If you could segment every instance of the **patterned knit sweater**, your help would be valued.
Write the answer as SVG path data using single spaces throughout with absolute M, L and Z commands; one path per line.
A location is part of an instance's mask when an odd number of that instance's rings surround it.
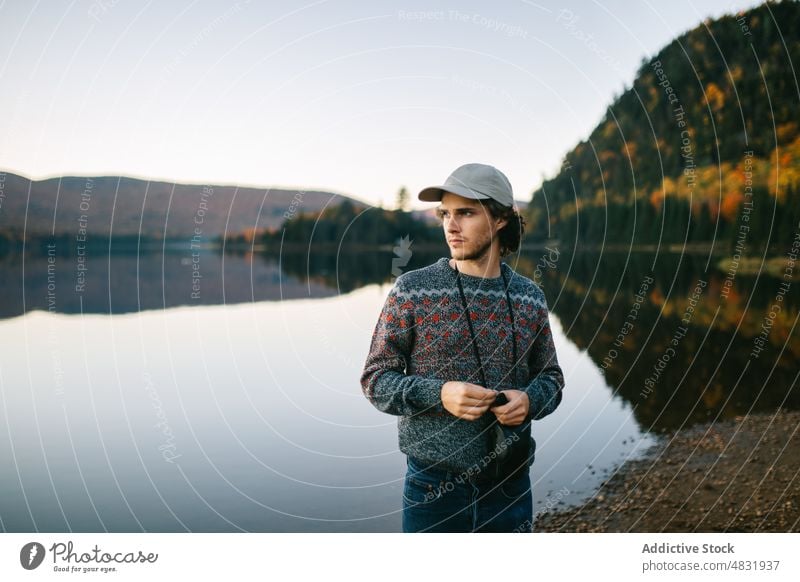
M 489 451 L 489 427 L 495 415 L 489 411 L 476 421 L 460 419 L 443 408 L 440 391 L 445 381 L 463 381 L 482 385 L 469 330 L 456 280 L 456 271 L 443 256 L 431 266 L 407 272 L 398 277 L 386 300 L 376 326 L 361 379 L 363 393 L 379 411 L 398 416 L 399 449 L 408 455 L 460 471 L 476 466 Z M 542 290 L 531 280 L 514 272 L 505 262 L 500 263 L 507 280 L 516 324 L 518 359 L 516 384 L 512 368 L 513 356 L 510 321 L 502 276 L 493 279 L 460 274 L 488 386 L 495 390 L 513 389 L 524 390 L 530 398 L 530 418 L 540 419 L 553 412 L 560 403 L 564 382 L 551 335 L 546 301 Z

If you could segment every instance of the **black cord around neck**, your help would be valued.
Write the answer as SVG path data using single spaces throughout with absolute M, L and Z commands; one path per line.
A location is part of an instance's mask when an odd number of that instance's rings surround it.
M 466 299 L 461 281 L 461 274 L 457 265 L 457 261 L 454 260 L 456 275 L 456 280 L 459 290 L 465 315 L 472 340 L 474 354 L 478 364 L 482 382 L 484 387 L 488 388 L 484 370 L 478 348 L 476 336 L 472 325 L 471 318 L 467 305 Z M 500 269 L 504 284 L 508 310 L 511 322 L 512 334 L 512 346 L 513 360 L 512 367 L 514 375 L 514 388 L 518 389 L 516 384 L 517 374 L 517 345 L 515 323 L 515 319 L 510 297 L 509 288 L 510 286 L 507 280 L 501 264 Z

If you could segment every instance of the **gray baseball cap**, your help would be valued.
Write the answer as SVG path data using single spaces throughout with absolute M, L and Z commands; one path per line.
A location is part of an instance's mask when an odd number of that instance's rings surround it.
M 512 207 L 514 203 L 512 187 L 508 179 L 503 173 L 493 166 L 477 163 L 469 163 L 459 167 L 451 173 L 443 185 L 429 187 L 422 190 L 418 195 L 418 200 L 430 202 L 440 201 L 445 192 L 450 192 L 471 199 L 492 199 L 507 207 Z

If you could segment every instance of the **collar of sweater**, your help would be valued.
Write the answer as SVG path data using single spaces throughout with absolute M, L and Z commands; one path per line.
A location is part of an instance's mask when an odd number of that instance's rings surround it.
M 494 278 L 486 278 L 478 276 L 469 275 L 461 272 L 461 279 L 463 284 L 478 285 L 490 288 L 504 288 L 503 278 L 502 274 Z M 437 263 L 437 266 L 450 275 L 455 282 L 457 271 L 451 266 L 449 257 L 441 257 Z M 501 261 L 500 267 L 510 284 L 512 273 L 511 269 L 505 262 Z

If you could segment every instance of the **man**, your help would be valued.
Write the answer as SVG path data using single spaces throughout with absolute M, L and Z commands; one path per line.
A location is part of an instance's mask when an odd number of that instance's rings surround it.
M 467 164 L 456 169 L 442 186 L 426 188 L 417 195 L 421 201 L 441 201 L 437 210 L 451 254 L 422 269 L 406 272 L 397 278 L 381 311 L 361 379 L 364 394 L 379 411 L 398 416 L 399 447 L 408 457 L 403 496 L 403 532 L 532 531 L 532 499 L 529 467 L 533 463 L 535 443 L 530 436 L 530 422 L 552 413 L 559 404 L 564 383 L 550 331 L 546 300 L 540 288 L 499 259 L 518 250 L 525 223 L 515 209 L 512 188 L 506 176 L 494 167 L 481 164 Z

